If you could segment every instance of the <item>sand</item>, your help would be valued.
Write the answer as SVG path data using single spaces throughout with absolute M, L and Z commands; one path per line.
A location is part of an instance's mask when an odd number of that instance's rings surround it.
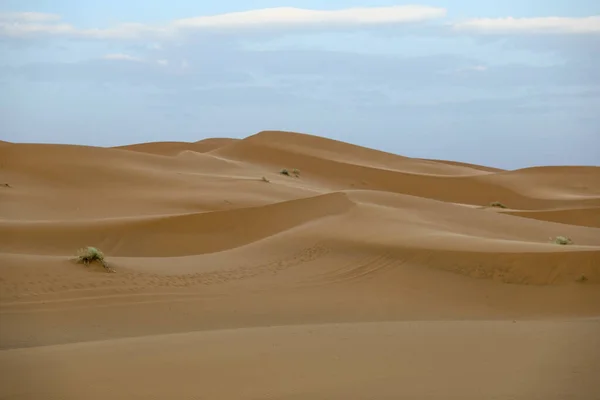
M 600 399 L 600 206 L 600 167 L 537 167 L 510 171 L 453 161 L 409 158 L 300 133 L 265 131 L 241 140 L 218 138 L 191 143 L 177 142 L 146 143 L 112 148 L 67 145 L 0 143 L 0 399 L 7 399 L 461 399 Z M 73 261 L 77 249 L 87 246 L 101 248 L 115 273 L 109 273 L 99 265 L 84 266 Z M 555 236 L 568 236 L 574 243 L 564 246 L 551 243 Z M 299 169 L 299 176 L 279 174 L 282 168 Z M 500 201 L 506 208 L 489 206 Z

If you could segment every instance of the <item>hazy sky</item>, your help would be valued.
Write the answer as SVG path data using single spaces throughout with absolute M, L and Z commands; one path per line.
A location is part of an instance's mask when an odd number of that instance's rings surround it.
M 105 146 L 151 141 L 194 141 L 209 137 L 244 137 L 267 129 L 290 130 L 320 135 L 409 156 L 459 160 L 509 168 L 549 164 L 600 165 L 600 3 L 596 0 L 433 0 L 423 3 L 357 0 L 300 1 L 236 0 L 207 1 L 187 0 L 154 1 L 142 0 L 0 0 L 0 138 L 8 141 L 88 144 Z

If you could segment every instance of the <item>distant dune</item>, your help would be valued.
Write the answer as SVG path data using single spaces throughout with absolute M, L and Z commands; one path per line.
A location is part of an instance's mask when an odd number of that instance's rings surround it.
M 486 172 L 499 172 L 504 171 L 503 169 L 485 166 L 476 165 L 468 163 L 462 162 L 444 160 L 428 159 L 422 159 L 425 161 L 430 161 L 447 164 L 450 165 L 461 166 L 470 168 Z
M 192 151 L 200 153 L 205 153 L 235 142 L 238 139 L 222 138 L 211 138 L 192 143 L 186 142 L 159 142 L 145 143 L 115 147 L 115 148 L 135 151 L 161 155 L 176 155 L 184 151 Z
M 193 142 L 157 142 L 107 148 L 89 146 L 0 143 L 0 399 L 204 398 L 258 399 L 450 398 L 473 399 L 593 398 L 597 392 L 595 373 L 600 365 L 600 252 L 600 167 L 537 167 L 509 171 L 460 162 L 410 158 L 302 133 L 266 131 L 241 139 L 214 138 Z M 101 248 L 115 274 L 93 264 L 88 267 L 72 261 L 76 251 L 86 245 Z M 567 246 L 553 243 L 559 235 L 572 240 Z

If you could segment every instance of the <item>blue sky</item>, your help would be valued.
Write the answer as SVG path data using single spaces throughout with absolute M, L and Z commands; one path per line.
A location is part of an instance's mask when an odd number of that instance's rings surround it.
M 18 142 L 74 143 L 106 146 L 149 141 L 194 141 L 209 137 L 244 137 L 269 128 L 316 134 L 408 156 L 450 159 L 510 168 L 540 165 L 600 165 L 600 4 L 596 1 L 478 1 L 468 0 L 413 2 L 352 0 L 306 1 L 236 1 L 206 2 L 174 0 L 168 2 L 128 1 L 51 1 L 3 0 L 0 4 L 0 139 Z

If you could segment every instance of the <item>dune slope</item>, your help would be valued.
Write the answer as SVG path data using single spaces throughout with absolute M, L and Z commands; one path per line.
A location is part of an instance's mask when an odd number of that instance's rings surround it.
M 65 398 L 135 398 L 312 399 L 389 398 L 469 399 L 594 398 L 600 353 L 594 353 L 600 333 L 600 167 L 540 167 L 509 171 L 459 162 L 410 158 L 301 133 L 265 131 L 240 140 L 220 138 L 192 142 L 145 143 L 112 148 L 66 145 L 0 143 L 0 399 Z M 95 264 L 85 266 L 74 261 L 75 252 L 86 245 L 101 248 L 114 274 Z M 556 236 L 570 237 L 572 245 L 554 244 Z M 500 201 L 505 208 L 490 206 Z
M 203 153 L 215 150 L 219 148 L 232 143 L 236 141 L 236 139 L 224 138 L 211 138 L 195 142 L 156 142 L 144 143 L 115 147 L 115 148 L 160 155 L 176 155 L 186 151 L 191 151 L 199 153 Z

